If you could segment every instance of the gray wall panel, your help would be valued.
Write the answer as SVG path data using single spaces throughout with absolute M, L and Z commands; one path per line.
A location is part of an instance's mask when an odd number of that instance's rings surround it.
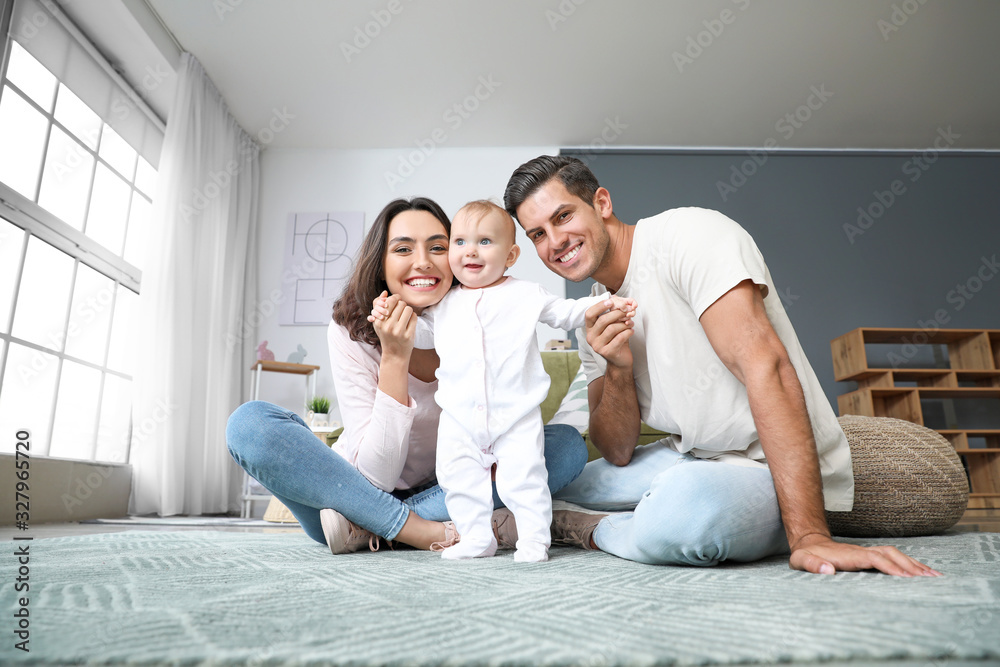
M 699 152 L 624 152 L 585 156 L 602 185 L 609 188 L 617 215 L 628 224 L 673 207 L 698 206 L 719 210 L 736 220 L 752 234 L 765 258 L 791 320 L 831 403 L 836 407 L 836 396 L 855 385 L 834 382 L 829 340 L 858 326 L 921 327 L 942 312 L 948 328 L 1000 328 L 1000 270 L 993 261 L 1000 257 L 1000 155 L 985 153 L 945 153 L 923 168 L 913 160 L 919 153 L 771 152 L 758 167 L 746 152 Z M 733 192 L 720 193 L 719 182 L 733 184 L 733 168 L 752 174 Z M 858 224 L 860 206 L 875 215 L 866 230 Z M 568 297 L 590 292 L 587 284 L 567 284 Z M 856 226 L 850 239 L 843 225 Z

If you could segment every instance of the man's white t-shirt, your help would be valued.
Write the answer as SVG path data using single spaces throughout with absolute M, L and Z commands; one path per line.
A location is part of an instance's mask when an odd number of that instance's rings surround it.
M 849 511 L 853 505 L 854 486 L 849 445 L 784 311 L 764 260 L 751 236 L 733 220 L 716 211 L 697 208 L 676 208 L 636 223 L 628 271 L 617 296 L 636 298 L 638 309 L 630 345 L 640 416 L 647 425 L 670 434 L 666 443 L 681 453 L 743 465 L 766 465 L 744 385 L 726 368 L 712 347 L 698 319 L 706 309 L 740 282 L 749 279 L 761 288 L 768 317 L 786 349 L 802 386 L 818 450 L 827 511 Z M 577 334 L 581 358 L 588 383 L 605 375 L 606 361 L 592 351 L 582 329 Z M 608 287 L 595 284 L 592 294 L 604 292 Z

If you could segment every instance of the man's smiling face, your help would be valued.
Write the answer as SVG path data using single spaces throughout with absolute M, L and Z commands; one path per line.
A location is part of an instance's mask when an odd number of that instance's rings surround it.
M 552 178 L 526 199 L 517 209 L 517 217 L 540 258 L 551 271 L 571 281 L 578 282 L 592 275 L 601 265 L 609 250 L 610 238 L 598 208 L 591 202 L 586 202 L 569 192 L 558 178 Z

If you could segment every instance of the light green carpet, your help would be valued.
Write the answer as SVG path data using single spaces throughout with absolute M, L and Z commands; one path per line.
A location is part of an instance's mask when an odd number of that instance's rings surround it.
M 13 649 L 16 567 L 9 545 L 0 561 L 0 663 L 90 664 L 423 665 L 688 665 L 750 663 L 958 659 L 1000 661 L 1000 534 L 976 533 L 894 540 L 904 551 L 945 573 L 946 577 L 899 579 L 868 572 L 824 577 L 789 571 L 786 558 L 706 569 L 645 566 L 600 553 L 558 548 L 546 564 L 515 564 L 509 551 L 495 558 L 459 563 L 442 561 L 436 554 L 406 551 L 333 555 L 304 536 L 191 531 L 187 532 L 124 532 L 30 541 L 30 654 Z

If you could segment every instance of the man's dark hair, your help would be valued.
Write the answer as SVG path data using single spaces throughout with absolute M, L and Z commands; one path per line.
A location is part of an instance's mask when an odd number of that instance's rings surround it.
M 504 195 L 504 205 L 507 211 L 512 217 L 517 218 L 516 210 L 524 201 L 553 178 L 558 177 L 569 193 L 579 198 L 588 204 L 592 204 L 599 186 L 597 179 L 588 167 L 579 159 L 567 156 L 553 156 L 543 155 L 523 164 L 514 171 L 507 184 Z

